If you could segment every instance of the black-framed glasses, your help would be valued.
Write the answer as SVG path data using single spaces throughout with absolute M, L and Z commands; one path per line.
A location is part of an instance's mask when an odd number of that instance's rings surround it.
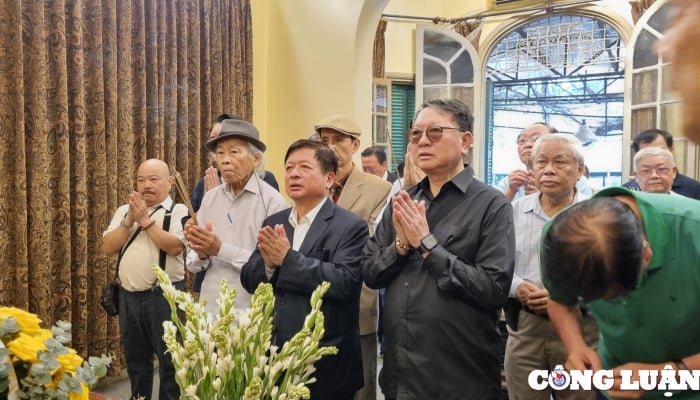
M 424 130 L 415 127 L 408 130 L 407 135 L 409 140 L 411 144 L 417 144 L 421 139 L 424 133 L 433 144 L 441 139 L 444 130 L 452 130 L 463 131 L 459 128 L 449 127 L 445 127 L 437 125 L 432 125 L 434 126 L 430 126 Z

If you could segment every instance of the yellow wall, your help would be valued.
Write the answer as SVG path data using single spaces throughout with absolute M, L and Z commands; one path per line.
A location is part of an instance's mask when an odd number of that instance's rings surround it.
M 362 146 L 371 145 L 371 78 L 373 41 L 378 21 L 388 0 L 338 1 L 296 0 L 252 0 L 254 88 L 253 123 L 259 128 L 262 138 L 268 145 L 267 166 L 279 179 L 283 177 L 283 158 L 288 145 L 295 140 L 311 136 L 315 122 L 330 114 L 341 113 L 354 118 L 363 129 Z
M 253 23 L 254 102 L 253 119 L 268 147 L 267 155 L 268 167 L 279 179 L 283 177 L 283 157 L 288 145 L 296 139 L 308 137 L 313 131 L 314 123 L 329 114 L 342 113 L 354 118 L 363 129 L 361 149 L 371 144 L 372 54 L 373 42 L 377 24 L 382 14 L 454 18 L 482 12 L 490 8 L 492 0 L 440 0 L 436 1 L 414 0 L 251 0 Z M 386 33 L 386 73 L 390 78 L 401 77 L 413 79 L 415 75 L 415 31 L 418 24 L 434 25 L 431 21 L 423 21 L 386 18 L 388 22 Z M 517 17 L 512 15 L 486 19 L 480 38 L 480 53 L 487 54 L 487 48 Z M 605 5 L 612 13 L 629 18 L 629 5 L 627 0 L 606 0 Z M 618 25 L 622 33 L 631 32 L 629 26 Z M 479 156 L 479 150 L 475 148 L 474 156 Z M 483 143 L 476 142 L 475 147 L 481 147 Z

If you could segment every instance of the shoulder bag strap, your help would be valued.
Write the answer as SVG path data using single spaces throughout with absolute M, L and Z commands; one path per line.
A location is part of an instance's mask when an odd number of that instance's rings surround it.
M 174 200 L 169 210 L 165 211 L 162 228 L 165 232 L 169 231 L 172 214 L 172 212 L 176 204 Z M 165 251 L 161 249 L 159 253 L 159 265 L 164 271 L 166 266 L 166 257 L 167 255 Z

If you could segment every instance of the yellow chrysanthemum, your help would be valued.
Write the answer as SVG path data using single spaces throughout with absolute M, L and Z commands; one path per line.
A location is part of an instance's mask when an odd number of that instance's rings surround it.
M 64 372 L 75 373 L 78 367 L 82 365 L 83 361 L 82 357 L 80 357 L 74 349 L 69 348 L 67 354 L 60 355 L 56 357 L 57 361 Z
M 40 330 L 38 335 L 34 336 L 31 336 L 22 332 L 18 336 L 15 340 L 10 341 L 7 346 L 11 353 L 24 362 L 29 362 L 34 363 L 38 362 L 37 353 L 41 350 L 46 350 L 46 346 L 44 343 L 47 337 L 44 332 L 48 332 L 49 338 L 52 332 L 44 330 Z
M 81 389 L 82 389 L 81 393 L 77 393 L 71 392 L 69 393 L 68 400 L 85 400 L 89 399 L 89 389 L 86 384 L 81 384 Z
M 0 322 L 1 322 L 10 317 L 14 317 L 22 331 L 23 332 L 30 335 L 35 335 L 41 329 L 40 324 L 41 320 L 36 315 L 14 307 L 0 307 Z

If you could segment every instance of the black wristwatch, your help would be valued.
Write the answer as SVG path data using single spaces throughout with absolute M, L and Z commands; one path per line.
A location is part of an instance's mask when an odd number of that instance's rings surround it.
M 421 239 L 420 243 L 417 249 L 420 254 L 423 254 L 432 250 L 438 245 L 438 241 L 437 240 L 432 234 L 427 235 Z

